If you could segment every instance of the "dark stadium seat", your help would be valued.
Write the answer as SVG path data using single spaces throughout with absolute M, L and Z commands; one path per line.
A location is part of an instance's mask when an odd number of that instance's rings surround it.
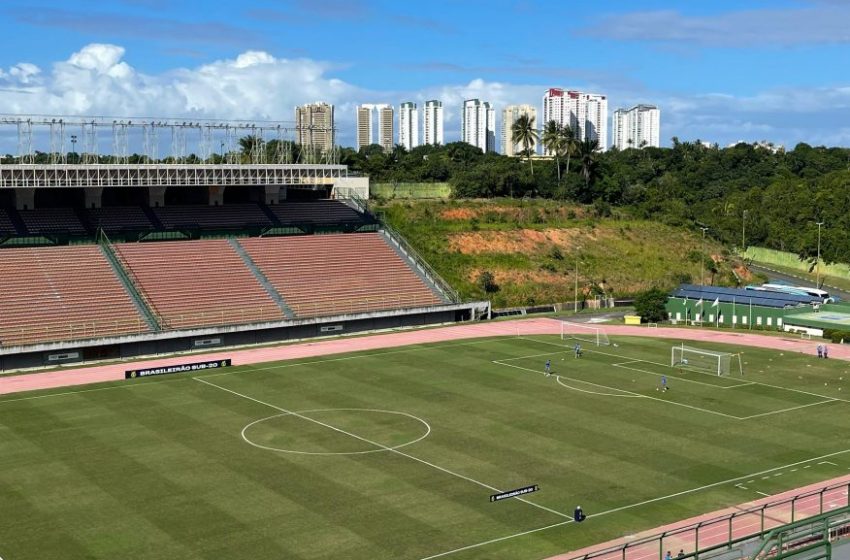
M 261 208 L 255 203 L 237 203 L 219 206 L 199 205 L 178 205 L 153 208 L 153 212 L 167 229 L 177 229 L 181 227 L 198 227 L 206 229 L 240 229 L 252 226 L 259 226 L 268 227 L 273 225 Z
M 79 235 L 87 234 L 85 228 L 72 208 L 39 208 L 32 210 L 21 210 L 19 213 L 30 235 L 40 234 L 61 233 L 69 233 Z
M 5 209 L 0 208 L 0 236 L 5 235 L 11 235 L 16 233 L 15 227 Z
M 0 340 L 6 346 L 52 341 L 87 339 L 149 331 L 148 327 L 97 245 L 1 249 L 0 254 Z
M 139 206 L 119 206 L 117 207 L 105 207 L 86 210 L 89 222 L 94 229 L 101 229 L 107 232 L 113 231 L 132 230 L 142 231 L 155 229 L 144 210 Z
M 382 235 L 377 233 L 359 233 L 271 238 L 254 238 L 239 241 L 256 264 L 298 317 L 320 316 L 426 306 L 444 303 L 389 246 Z
M 366 223 L 362 214 L 344 203 L 336 200 L 319 200 L 317 201 L 293 202 L 283 202 L 278 205 L 269 206 L 270 211 L 278 218 L 282 225 L 317 224 Z
M 163 327 L 172 329 L 229 324 L 237 324 L 279 320 L 284 318 L 281 310 L 248 268 L 227 240 L 185 241 L 145 243 L 120 243 L 114 245 L 115 250 L 124 265 L 131 273 L 142 294 L 165 323 Z

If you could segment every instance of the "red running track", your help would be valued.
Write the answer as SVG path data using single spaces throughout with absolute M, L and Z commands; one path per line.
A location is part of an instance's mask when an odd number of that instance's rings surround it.
M 202 361 L 231 357 L 233 365 L 249 365 L 274 361 L 303 358 L 436 342 L 495 336 L 560 334 L 562 322 L 555 319 L 541 318 L 512 321 L 466 324 L 430 329 L 413 330 L 368 336 L 336 339 L 271 347 L 224 351 L 190 355 L 190 361 Z M 0 377 L 0 395 L 25 391 L 57 388 L 121 380 L 126 369 L 141 369 L 186 363 L 186 355 L 175 357 L 154 359 L 78 368 L 64 368 L 49 372 Z M 672 328 L 652 328 L 633 326 L 605 325 L 605 332 L 611 335 L 675 338 L 696 341 L 706 341 L 815 354 L 815 342 L 744 332 Z M 830 357 L 850 361 L 850 348 L 836 345 L 830 347 Z
M 681 549 L 687 554 L 695 551 L 696 535 L 693 526 L 702 523 L 699 532 L 699 545 L 701 549 L 729 542 L 729 516 L 736 514 L 732 527 L 732 539 L 750 536 L 761 531 L 761 515 L 758 511 L 751 513 L 741 513 L 765 507 L 765 530 L 791 523 L 791 503 L 790 498 L 840 484 L 845 485 L 823 493 L 823 507 L 825 511 L 849 505 L 846 485 L 850 483 L 850 474 L 841 477 L 788 491 L 744 504 L 679 521 L 634 535 L 555 556 L 547 560 L 571 560 L 593 554 L 593 560 L 623 560 L 622 545 L 658 536 L 663 533 L 673 533 L 664 538 L 662 553 L 657 539 L 627 549 L 626 560 L 659 560 L 668 549 L 675 558 Z M 794 521 L 820 514 L 821 497 L 815 494 L 794 501 Z

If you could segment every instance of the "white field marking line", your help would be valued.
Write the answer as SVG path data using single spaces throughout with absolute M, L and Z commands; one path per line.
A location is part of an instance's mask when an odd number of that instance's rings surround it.
M 568 349 L 557 352 L 552 352 L 540 353 L 522 356 L 509 358 L 504 358 L 498 361 L 506 362 L 538 357 L 555 355 L 565 353 L 571 353 L 574 351 L 571 349 Z
M 744 420 L 778 414 L 796 410 L 813 406 L 830 403 L 831 402 L 839 402 L 834 399 L 825 400 L 798 406 L 786 408 L 768 412 L 756 414 L 744 417 L 741 419 Z
M 195 380 L 215 388 L 279 411 L 317 424 L 337 432 L 354 438 L 431 467 L 438 470 L 496 492 L 504 492 L 498 488 L 450 470 L 393 448 L 390 448 L 379 443 L 320 421 L 269 403 L 212 383 L 196 376 Z M 520 497 L 514 499 L 542 510 L 552 513 L 561 517 L 571 519 L 572 516 L 527 500 Z
M 618 391 L 626 394 L 619 395 L 607 393 L 600 393 L 567 386 L 560 382 L 561 376 L 555 373 L 556 382 L 567 388 L 582 392 L 604 396 L 628 398 L 644 398 L 644 395 L 639 394 L 620 389 L 598 384 L 564 376 L 563 378 L 571 381 L 575 381 L 600 388 Z M 533 373 L 540 373 L 540 372 L 526 367 L 503 363 L 495 359 L 492 363 L 508 367 L 519 369 Z
M 802 464 L 843 454 L 850 452 L 850 448 L 843 450 L 766 470 L 737 477 L 663 496 L 593 514 L 586 516 L 590 518 L 599 517 L 673 498 L 728 484 L 751 477 L 757 477 L 780 469 L 784 469 Z M 427 560 L 450 555 L 455 553 L 522 536 L 532 533 L 568 524 L 573 520 L 564 522 L 514 534 L 467 546 L 420 559 Z
M 822 461 L 818 463 L 818 465 L 827 464 L 835 466 L 837 466 L 837 464 L 833 462 L 829 461 Z
M 440 345 L 442 341 L 421 343 L 417 345 L 410 345 L 402 349 L 378 352 L 366 353 L 360 353 L 363 351 L 346 351 L 345 353 L 357 352 L 356 355 L 297 362 L 261 367 L 252 367 L 252 364 L 243 364 L 235 367 L 244 367 L 250 369 L 238 371 L 225 371 L 207 375 L 193 376 L 196 378 L 209 378 L 228 375 L 234 375 L 301 366 L 335 362 L 366 358 L 378 356 L 413 352 L 434 349 L 433 345 Z M 472 342 L 444 345 L 442 347 L 449 348 L 482 344 L 493 343 L 492 339 L 486 340 L 477 340 Z M 298 358 L 285 358 L 281 361 L 297 359 Z M 422 345 L 431 345 L 423 348 Z
M 565 525 L 573 522 L 573 519 L 562 522 L 530 530 L 515 534 L 509 535 L 470 545 L 448 551 L 425 557 L 419 560 L 429 560 L 450 555 L 455 553 L 477 548 L 488 545 L 526 535 Z
M 627 356 L 592 349 L 588 349 L 588 353 L 594 353 L 611 357 L 620 358 L 626 360 L 626 362 L 620 363 L 615 363 L 611 365 L 652 375 L 659 377 L 669 375 L 640 369 L 627 367 L 622 364 L 631 363 L 645 363 L 673 369 L 669 365 L 642 359 L 634 359 Z M 708 386 L 717 389 L 729 389 L 754 383 L 755 382 L 737 382 L 733 385 L 723 386 L 712 383 L 709 383 L 683 377 L 676 377 L 676 380 Z M 558 346 L 557 344 L 532 338 L 522 337 L 528 340 L 540 343 Z M 703 374 L 703 372 L 694 372 Z
M 642 398 L 642 395 L 624 394 L 615 394 L 586 390 L 563 383 L 560 375 L 556 375 L 556 382 L 560 385 L 568 389 L 584 393 L 617 398 Z M 577 379 L 567 378 L 573 381 L 577 381 L 581 383 L 588 383 Z
M 735 484 L 735 487 L 745 490 L 747 490 L 749 489 L 745 486 L 743 486 L 743 483 L 737 483 L 739 484 Z
M 760 491 L 755 491 L 756 493 L 766 497 L 768 497 L 771 495 Z
M 0 395 L 0 405 L 7 403 L 48 398 L 53 397 L 73 395 L 82 393 L 145 386 L 154 384 L 199 378 L 215 377 L 223 375 L 234 375 L 280 368 L 284 368 L 338 361 L 382 355 L 425 350 L 430 348 L 422 348 L 415 344 L 405 349 L 383 352 L 377 352 L 344 357 L 270 366 L 253 368 L 251 364 L 244 364 L 233 367 L 251 367 L 251 370 L 220 372 L 216 374 L 178 377 L 174 377 L 155 381 L 149 380 L 143 383 L 119 384 L 103 387 L 70 391 L 10 399 L 2 399 L 4 395 Z M 447 345 L 445 347 L 464 346 L 488 343 L 494 340 L 477 340 L 472 342 Z M 104 381 L 101 383 L 113 383 L 121 381 L 117 379 Z M 439 344 L 440 340 L 436 342 L 423 344 Z M 50 389 L 32 389 L 31 391 Z
M 274 415 L 254 421 L 248 424 L 242 429 L 241 434 L 243 441 L 257 448 L 275 452 L 305 455 L 332 456 L 333 455 L 361 455 L 389 451 L 412 445 L 426 438 L 431 432 L 431 427 L 426 421 L 419 417 L 405 412 L 381 409 L 359 408 L 335 408 L 333 409 L 316 409 L 297 411 L 300 414 L 304 414 L 320 412 L 351 411 L 373 412 L 391 414 L 408 417 L 417 421 L 426 427 L 425 433 L 417 438 L 407 442 L 385 449 L 379 448 L 370 450 L 346 452 L 312 452 L 284 449 L 267 446 L 253 442 L 246 436 L 246 432 L 250 427 L 268 420 L 281 417 L 288 416 L 288 414 L 284 413 Z
M 757 381 L 751 381 L 747 382 L 742 382 L 732 386 L 720 387 L 713 385 L 713 387 L 723 389 L 730 389 L 753 384 L 772 388 L 792 392 L 818 397 L 822 399 L 829 399 L 835 401 L 840 401 L 850 403 L 850 399 L 846 399 L 837 397 L 832 397 L 816 393 L 781 386 Z M 543 344 L 558 345 L 550 342 L 527 337 L 522 338 Z M 591 353 L 599 353 L 616 357 L 627 358 L 626 356 L 622 356 L 607 353 L 597 350 L 587 350 Z M 688 381 L 694 383 L 702 383 L 698 381 L 677 377 L 676 380 Z M 647 363 L 669 367 L 664 364 L 653 362 L 646 360 L 640 360 Z M 636 370 L 658 376 L 663 375 L 643 370 Z M 625 368 L 628 369 L 636 369 L 634 368 Z
M 600 384 L 585 382 L 606 389 L 623 392 L 635 397 L 640 397 L 653 400 L 660 402 L 687 408 L 736 420 L 743 420 L 743 418 L 716 411 L 711 410 L 669 400 L 662 399 L 618 388 Z M 510 364 L 499 364 L 502 365 L 532 372 L 535 373 L 539 373 L 535 370 Z M 565 379 L 573 379 L 568 377 Z
M 711 388 L 720 390 L 736 388 L 739 385 L 721 386 L 716 384 L 708 383 L 683 377 L 673 377 L 677 382 L 679 381 L 707 386 Z M 663 377 L 670 374 L 663 374 L 615 363 L 612 366 L 652 375 L 659 377 Z M 643 360 L 638 361 L 643 363 Z

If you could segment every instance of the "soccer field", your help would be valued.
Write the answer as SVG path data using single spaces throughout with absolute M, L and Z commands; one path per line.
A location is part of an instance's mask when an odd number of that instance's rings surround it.
M 718 376 L 670 367 L 672 340 L 611 337 L 616 346 L 584 346 L 583 358 L 573 358 L 571 343 L 552 335 L 468 340 L 234 368 L 210 374 L 166 376 L 60 391 L 0 397 L 0 557 L 7 559 L 253 559 L 537 559 L 847 473 L 850 468 L 850 443 L 844 430 L 850 421 L 850 363 L 776 351 L 700 344 L 701 348 L 741 352 L 745 376 Z M 490 494 L 536 484 L 540 491 L 493 503 Z M 573 507 L 581 505 L 590 518 L 580 525 L 570 521 Z M 543 376 L 545 361 L 552 360 L 552 377 Z M 661 375 L 666 376 L 669 391 L 659 391 Z

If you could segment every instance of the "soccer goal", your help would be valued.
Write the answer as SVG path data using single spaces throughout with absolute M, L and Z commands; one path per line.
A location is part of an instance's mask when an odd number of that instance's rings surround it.
M 715 374 L 719 376 L 730 375 L 743 375 L 742 364 L 740 354 L 708 350 L 682 345 L 672 346 L 671 353 L 671 367 L 682 367 L 692 370 L 707 373 Z
M 604 329 L 597 326 L 581 323 L 561 321 L 561 340 L 577 340 L 597 345 L 610 345 L 609 339 Z

